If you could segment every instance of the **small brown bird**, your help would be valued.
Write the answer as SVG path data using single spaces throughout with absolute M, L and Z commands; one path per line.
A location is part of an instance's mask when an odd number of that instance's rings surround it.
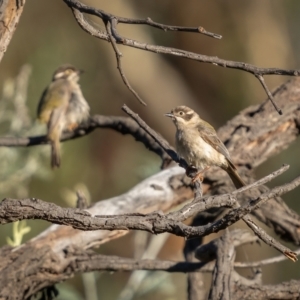
M 172 118 L 177 130 L 176 133 L 176 146 L 178 154 L 186 160 L 189 165 L 196 167 L 199 171 L 197 175 L 193 178 L 193 183 L 198 179 L 203 180 L 203 172 L 207 170 L 211 166 L 216 166 L 220 167 L 227 172 L 237 189 L 246 185 L 245 183 L 238 174 L 235 166 L 231 160 L 228 150 L 217 135 L 215 130 L 211 125 L 200 118 L 198 114 L 191 109 L 185 106 L 178 106 L 169 113 L 165 114 L 165 116 Z
M 48 128 L 47 137 L 51 144 L 51 164 L 52 168 L 59 167 L 61 162 L 60 145 L 60 139 L 63 131 L 72 131 L 82 122 L 89 118 L 89 106 L 83 95 L 80 87 L 78 81 L 82 72 L 76 68 L 70 65 L 62 65 L 54 72 L 52 81 L 44 91 L 39 102 L 37 114 L 39 119 L 42 123 L 46 123 Z

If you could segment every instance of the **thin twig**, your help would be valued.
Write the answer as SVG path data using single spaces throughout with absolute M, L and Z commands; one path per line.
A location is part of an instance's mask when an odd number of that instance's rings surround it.
M 208 56 L 174 48 L 155 45 L 148 44 L 137 41 L 132 39 L 126 38 L 122 38 L 123 44 L 132 47 L 156 53 L 167 54 L 178 56 L 186 58 L 205 63 L 210 63 L 222 67 L 228 68 L 232 68 L 248 72 L 254 75 L 256 74 L 267 75 L 300 76 L 300 70 L 292 69 L 289 70 L 277 68 L 261 68 L 254 65 L 242 62 L 232 61 L 221 59 L 217 57 Z M 89 9 L 83 8 L 79 1 L 69 0 L 62 0 L 70 6 L 78 10 L 77 18 L 79 19 L 81 27 L 90 34 L 101 39 L 108 41 L 109 40 L 108 33 L 106 37 L 98 36 L 98 30 L 88 23 L 88 21 L 83 17 L 78 18 L 82 13 L 82 12 L 94 15 L 97 15 L 97 11 L 101 11 L 89 6 Z M 109 14 L 111 18 L 115 18 L 119 21 L 117 22 L 121 24 L 123 19 L 128 19 Z M 91 26 L 86 26 L 89 24 Z
M 287 192 L 294 189 L 295 187 L 300 185 L 300 177 L 298 177 L 290 183 L 283 186 L 277 187 L 273 189 L 269 192 L 265 193 L 255 200 L 249 201 L 247 205 L 237 208 L 232 210 L 221 219 L 211 224 L 205 226 L 201 226 L 201 236 L 209 234 L 220 230 L 226 228 L 241 219 L 249 226 L 258 237 L 268 245 L 278 250 L 288 258 L 294 262 L 298 261 L 297 260 L 297 254 L 291 250 L 280 243 L 275 239 L 269 235 L 250 218 L 247 214 L 251 212 L 259 207 L 268 200 L 281 195 L 283 190 Z M 238 202 L 235 200 L 235 204 L 239 206 Z
M 282 111 L 277 106 L 269 90 L 263 80 L 263 75 L 277 75 L 300 76 L 300 70 L 288 70 L 276 68 L 260 68 L 253 65 L 242 62 L 230 61 L 210 56 L 195 53 L 179 49 L 143 43 L 135 40 L 123 37 L 118 32 L 116 26 L 112 30 L 113 35 L 116 39 L 116 42 L 124 45 L 142 50 L 158 53 L 172 55 L 194 60 L 203 63 L 210 63 L 217 66 L 236 69 L 251 73 L 259 80 L 278 113 L 282 115 Z M 107 13 L 102 10 L 82 4 L 80 1 L 74 0 L 63 0 L 73 11 L 76 15 L 75 17 L 81 28 L 93 36 L 108 41 L 110 40 L 108 35 L 104 36 L 102 32 L 95 28 L 84 18 L 82 13 L 90 14 L 99 17 L 105 22 L 115 20 L 115 24 L 119 23 L 132 24 L 143 24 L 165 30 L 177 30 L 184 31 L 205 33 L 210 36 L 218 38 L 220 37 L 218 35 L 209 33 L 201 27 L 194 28 L 164 25 L 154 22 L 149 18 L 145 20 L 140 20 L 121 17 Z
M 150 127 L 146 124 L 146 122 L 141 119 L 138 114 L 134 113 L 125 103 L 122 107 L 122 110 L 127 113 L 130 117 L 136 121 L 138 125 L 150 135 L 164 150 L 170 156 L 172 160 L 179 164 L 182 167 L 186 169 L 189 167 L 188 163 L 182 158 L 180 157 L 172 146 L 170 146 L 168 142 L 158 134 Z
M 192 217 L 197 213 L 202 212 L 209 209 L 213 207 L 217 207 L 215 202 L 211 200 L 216 196 L 210 196 L 206 198 L 199 197 L 195 197 L 193 201 L 187 204 L 179 210 L 174 212 L 170 212 L 167 216 L 169 218 L 179 220 L 182 222 Z M 221 205 L 223 206 L 234 207 L 237 202 L 236 196 L 246 191 L 255 187 L 258 187 L 272 180 L 280 175 L 289 169 L 289 165 L 283 165 L 281 168 L 264 177 L 259 180 L 244 187 L 227 194 L 222 195 L 223 200 Z M 226 198 L 226 203 L 225 201 Z
M 166 31 L 176 31 L 189 32 L 200 33 L 213 38 L 220 39 L 222 38 L 222 36 L 218 34 L 207 31 L 201 26 L 197 27 L 189 27 L 175 26 L 167 25 L 155 22 L 150 18 L 149 17 L 145 20 L 136 20 L 133 22 L 126 22 L 127 25 L 128 24 L 139 24 L 148 25 Z M 120 23 L 125 23 L 125 22 L 120 21 Z
M 132 87 L 129 82 L 124 72 L 121 61 L 122 55 L 118 48 L 115 40 L 116 34 L 113 35 L 112 32 L 116 32 L 115 28 L 117 20 L 114 17 L 110 22 L 106 22 L 105 24 L 110 40 L 111 44 L 116 56 L 117 63 L 117 67 L 121 76 L 122 79 L 126 87 L 130 90 L 140 103 L 146 106 L 146 104 L 138 94 Z
M 274 171 L 268 175 L 256 181 L 241 188 L 237 190 L 233 191 L 233 194 L 239 194 L 248 190 L 256 186 L 257 187 L 265 184 L 269 182 L 280 175 L 288 170 L 290 166 L 286 164 L 283 164 L 278 170 Z
M 280 243 L 275 239 L 269 235 L 261 228 L 256 224 L 254 222 L 249 216 L 246 216 L 242 218 L 245 223 L 249 226 L 258 237 L 268 245 L 276 249 L 283 254 L 288 258 L 294 262 L 298 261 L 297 257 L 297 253 L 294 252 Z
M 155 22 L 150 18 L 144 19 L 140 19 L 126 18 L 107 13 L 103 10 L 94 8 L 84 4 L 78 1 L 70 0 L 63 0 L 70 8 L 75 8 L 81 12 L 93 15 L 98 17 L 105 21 L 110 20 L 114 18 L 120 23 L 134 25 L 147 25 L 159 29 L 166 31 L 179 31 L 197 33 L 204 34 L 204 35 L 218 39 L 220 39 L 223 37 L 221 35 L 207 31 L 201 26 L 195 27 L 191 27 L 175 26 L 163 24 Z
M 79 190 L 77 191 L 76 192 L 77 200 L 76 204 L 76 208 L 82 209 L 86 209 L 88 207 L 88 203 L 86 198 L 83 192 L 84 191 Z
M 76 21 L 83 30 L 96 37 L 105 41 L 110 42 L 110 40 L 109 36 L 107 32 L 96 28 L 92 25 L 91 25 L 89 21 L 87 21 L 85 17 L 79 10 L 72 8 L 72 12 Z
M 263 76 L 259 74 L 255 74 L 255 76 L 259 81 L 262 85 L 264 89 L 267 94 L 269 99 L 278 113 L 281 115 L 283 114 L 282 110 L 278 107 L 276 103 L 272 94 L 269 89 L 265 83 Z
M 148 16 L 148 18 L 144 20 L 140 19 L 134 19 L 136 20 L 130 19 L 126 20 L 126 23 L 122 20 L 119 21 L 119 23 L 143 25 L 148 25 L 155 28 L 161 29 L 165 31 L 175 31 L 188 32 L 204 34 L 205 35 L 213 38 L 220 39 L 222 38 L 222 36 L 218 34 L 210 32 L 206 30 L 201 26 L 195 27 L 191 27 L 175 26 L 163 24 L 155 22 L 150 18 Z
M 245 268 L 260 267 L 275 263 L 281 262 L 286 260 L 289 257 L 280 255 L 272 258 L 266 259 L 260 261 L 252 262 L 235 262 L 234 266 L 237 268 Z M 297 255 L 300 255 L 300 249 L 298 249 L 293 252 Z

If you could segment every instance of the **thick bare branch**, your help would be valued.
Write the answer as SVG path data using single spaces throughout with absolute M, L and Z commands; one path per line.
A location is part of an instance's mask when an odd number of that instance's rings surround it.
M 206 263 L 200 262 L 181 262 L 161 260 L 145 259 L 139 259 L 124 258 L 115 256 L 111 256 L 101 255 L 96 253 L 92 251 L 84 251 L 86 252 L 78 251 L 69 251 L 71 252 L 76 252 L 69 256 L 75 258 L 76 266 L 76 270 L 73 272 L 85 270 L 85 272 L 98 271 L 132 271 L 139 270 L 164 271 L 172 273 L 175 272 L 199 272 L 203 266 L 205 268 Z
M 216 262 L 213 273 L 213 277 L 210 291 L 209 295 L 209 299 L 214 299 L 218 300 L 220 299 L 224 300 L 228 300 L 232 299 L 232 276 L 235 257 L 236 253 L 231 238 L 229 231 L 226 229 L 224 235 L 218 239 L 217 244 L 216 258 Z
M 14 33 L 18 23 L 21 15 L 23 11 L 23 7 L 25 4 L 26 0 L 19 1 L 19 0 L 14 1 L 8 0 L 4 0 L 0 2 L 0 61 L 2 60 L 4 53 L 5 53 Z
M 247 299 L 251 300 L 260 299 L 268 299 L 272 300 L 277 299 L 298 299 L 300 296 L 299 286 L 300 282 L 299 280 L 293 280 L 275 285 L 242 285 L 236 284 L 234 288 L 235 289 L 234 298 L 232 298 L 237 300 L 241 299 Z
M 157 234 L 167 232 L 187 238 L 194 238 L 204 236 L 224 229 L 241 219 L 243 219 L 252 230 L 264 241 L 281 252 L 293 261 L 297 260 L 296 254 L 272 238 L 249 218 L 244 218 L 246 214 L 251 213 L 254 209 L 258 208 L 261 203 L 265 202 L 269 199 L 283 194 L 291 190 L 300 185 L 300 176 L 290 183 L 277 187 L 255 199 L 250 200 L 248 204 L 232 210 L 221 219 L 206 225 L 192 227 L 184 224 L 174 218 L 174 216 L 170 219 L 162 213 L 152 213 L 145 215 L 134 213 L 135 214 L 100 216 L 100 215 L 93 216 L 87 211 L 78 209 L 62 208 L 52 203 L 45 202 L 38 199 L 24 199 L 20 200 L 8 199 L 4 199 L 0 205 L 0 223 L 3 224 L 25 219 L 41 219 L 62 225 L 68 225 L 74 228 L 86 231 L 93 230 L 142 230 Z M 218 207 L 228 205 L 228 199 L 234 203 L 230 206 L 239 206 L 236 198 L 232 195 L 221 195 L 201 200 L 211 207 Z M 194 212 L 199 214 L 199 211 Z

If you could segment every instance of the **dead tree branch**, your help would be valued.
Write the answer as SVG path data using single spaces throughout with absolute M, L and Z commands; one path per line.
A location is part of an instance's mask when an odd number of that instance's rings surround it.
M 226 229 L 224 234 L 218 241 L 216 255 L 216 262 L 213 273 L 213 277 L 210 291 L 208 299 L 214 299 L 218 300 L 220 299 L 224 300 L 228 300 L 232 299 L 232 279 L 231 279 L 233 271 L 234 262 L 236 253 L 231 238 L 229 231 Z
M 291 81 L 284 87 L 278 89 L 274 94 L 278 102 L 287 109 L 283 117 L 278 117 L 267 107 L 258 106 L 249 108 L 226 125 L 225 130 L 221 129 L 218 133 L 226 144 L 240 166 L 245 166 L 245 171 L 254 167 L 264 161 L 271 155 L 275 154 L 285 148 L 299 133 L 299 113 L 297 100 L 293 98 L 288 102 L 289 95 L 295 95 L 293 89 L 297 89 L 298 80 Z M 292 212 L 278 200 L 269 202 L 262 208 L 263 213 L 259 210 L 254 212 L 257 217 L 270 226 L 274 227 L 278 234 L 287 239 L 292 239 L 298 244 L 297 230 L 292 229 L 290 220 L 293 220 L 294 226 L 299 226 L 299 217 Z M 69 133 L 64 136 L 64 139 L 74 138 L 84 135 L 98 127 L 104 127 L 113 128 L 122 133 L 130 132 L 135 138 L 145 143 L 144 138 L 147 136 L 144 131 L 137 126 L 135 122 L 127 118 L 117 117 L 94 116 L 89 124 L 74 133 Z M 35 137 L 27 139 L 5 138 L 0 139 L 0 145 L 11 146 L 35 145 L 44 142 L 44 137 Z M 165 152 L 149 137 L 145 140 L 147 148 L 153 149 L 160 155 Z M 219 170 L 212 177 L 208 171 L 207 175 L 209 184 L 215 182 L 214 177 L 223 181 L 227 180 L 225 176 L 218 176 Z M 234 137 L 235 143 L 234 149 L 231 140 Z M 272 120 L 266 124 L 267 116 Z M 255 137 L 251 137 L 251 132 L 255 132 Z M 260 126 L 262 121 L 265 126 Z M 272 146 L 276 141 L 276 147 Z
M 143 143 L 146 148 L 160 156 L 164 160 L 167 156 L 161 147 L 143 130 L 130 118 L 126 117 L 118 116 L 114 116 L 94 115 L 84 124 L 80 125 L 75 131 L 71 132 L 65 132 L 61 139 L 62 142 L 82 137 L 91 133 L 98 128 L 106 128 L 115 130 L 120 133 L 124 135 L 129 134 L 133 136 L 136 140 Z M 0 137 L 0 147 L 26 147 L 49 144 L 45 135 L 41 136 L 36 136 L 21 138 L 23 137 Z
M 63 226 L 53 225 L 37 237 L 18 248 L 0 248 L 1 255 L 0 270 L 2 275 L 0 281 L 0 296 L 15 299 L 31 295 L 42 288 L 68 278 L 73 274 L 73 269 L 68 267 L 71 258 L 66 259 L 67 250 L 71 247 L 80 247 L 83 251 L 87 249 L 123 235 L 129 231 L 116 230 L 110 231 L 102 230 L 86 232 L 74 229 L 69 226 Z M 248 172 L 270 157 L 286 148 L 299 135 L 300 113 L 300 96 L 298 92 L 300 85 L 300 79 L 294 79 L 281 87 L 273 94 L 277 104 L 283 108 L 284 114 L 280 117 L 270 105 L 248 107 L 219 130 L 218 134 L 226 144 L 236 164 L 240 167 L 239 171 L 250 183 L 252 174 Z M 184 182 L 184 170 L 180 167 L 174 167 L 162 171 L 144 181 L 123 195 L 106 200 L 100 201 L 88 210 L 92 216 L 100 215 L 138 213 L 147 214 L 159 210 L 166 212 L 177 204 L 193 198 L 193 193 L 189 185 Z M 296 244 L 300 241 L 299 233 L 300 223 L 299 216 L 288 208 L 278 196 L 275 200 L 267 201 L 264 205 L 253 212 L 257 216 L 284 238 Z M 208 171 L 204 185 L 205 192 L 211 192 L 215 194 L 230 193 L 230 183 L 225 174 L 218 170 Z M 245 203 L 249 203 L 250 199 L 256 199 L 269 190 L 260 186 L 244 192 Z M 30 276 L 24 271 L 30 267 Z
M 73 228 L 86 231 L 95 230 L 143 230 L 155 234 L 167 232 L 184 237 L 188 239 L 202 237 L 211 233 L 219 231 L 228 227 L 242 218 L 247 224 L 262 240 L 282 253 L 293 261 L 297 260 L 296 254 L 268 235 L 263 229 L 258 226 L 250 219 L 244 217 L 269 199 L 282 195 L 300 185 L 300 176 L 290 183 L 277 187 L 255 199 L 250 200 L 248 204 L 230 211 L 221 219 L 209 224 L 194 227 L 186 225 L 175 219 L 174 216 L 170 219 L 164 214 L 155 212 L 145 215 L 135 213 L 123 215 L 101 215 L 92 216 L 88 211 L 70 208 L 63 208 L 51 203 L 45 202 L 38 199 L 23 199 L 19 200 L 11 199 L 4 199 L 0 205 L 0 223 L 3 224 L 25 219 L 42 219 L 56 224 L 72 226 Z M 206 203 L 206 208 L 219 207 L 225 206 L 234 207 L 239 206 L 234 194 L 226 194 L 199 200 L 200 203 Z M 202 210 L 196 211 L 193 213 L 197 214 Z M 228 206 L 229 200 L 233 204 Z
M 86 270 L 95 266 L 90 265 L 93 254 L 85 250 L 126 233 L 129 229 L 144 230 L 154 233 L 168 232 L 185 237 L 198 237 L 226 228 L 238 220 L 243 219 L 252 230 L 263 240 L 283 253 L 295 262 L 296 254 L 275 241 L 253 222 L 247 214 L 252 213 L 286 239 L 296 244 L 300 242 L 299 231 L 300 217 L 289 209 L 278 196 L 300 185 L 300 176 L 288 184 L 270 190 L 256 183 L 234 193 L 227 193 L 226 178 L 219 171 L 209 173 L 205 182 L 207 192 L 219 192 L 214 197 L 200 197 L 199 193 L 194 201 L 185 207 L 187 214 L 193 216 L 202 210 L 201 201 L 209 208 L 225 206 L 231 209 L 224 217 L 210 224 L 189 226 L 182 223 L 183 217 L 175 213 L 152 212 L 157 209 L 165 211 L 193 197 L 190 186 L 184 182 L 182 169 L 176 167 L 164 171 L 146 180 L 124 195 L 97 204 L 88 210 L 66 209 L 34 199 L 11 200 L 6 198 L 0 205 L 0 222 L 7 223 L 19 219 L 41 219 L 74 227 L 57 226 L 53 225 L 39 236 L 18 248 L 2 247 L 0 251 L 3 258 L 0 263 L 1 276 L 0 283 L 0 298 L 20 299 L 29 297 L 42 288 L 68 278 L 75 272 Z M 299 135 L 299 96 L 295 94 L 285 97 L 288 90 L 300 84 L 298 79 L 286 85 L 286 89 L 278 89 L 273 96 L 263 79 L 265 75 L 280 75 L 299 76 L 299 70 L 285 70 L 273 68 L 261 68 L 241 62 L 230 61 L 177 49 L 147 44 L 120 36 L 118 29 L 118 23 L 137 25 L 142 24 L 165 30 L 173 30 L 203 33 L 214 38 L 220 38 L 219 35 L 205 31 L 201 26 L 192 28 L 166 25 L 154 22 L 149 18 L 144 21 L 118 17 L 85 5 L 76 0 L 63 0 L 72 10 L 77 21 L 84 30 L 97 37 L 110 42 L 115 50 L 119 70 L 125 84 L 142 103 L 142 100 L 129 84 L 121 65 L 121 54 L 117 48 L 117 44 L 157 53 L 177 56 L 215 65 L 249 72 L 259 80 L 278 113 L 283 115 L 280 119 L 276 118 L 265 104 L 246 110 L 224 127 L 219 134 L 233 154 L 249 183 L 253 180 L 250 171 L 273 154 L 282 150 Z M 215 283 L 210 293 L 212 298 L 221 299 L 228 299 L 232 296 L 238 299 L 251 298 L 299 297 L 298 282 L 289 282 L 275 287 L 255 285 L 258 281 L 235 280 L 235 286 L 232 279 L 238 276 L 234 271 L 234 247 L 227 231 L 224 236 L 217 241 L 216 258 L 213 277 Z M 126 120 L 115 118 L 103 124 L 98 120 L 80 128 L 75 133 L 66 133 L 62 139 L 66 140 L 82 136 L 89 133 L 98 127 L 112 128 L 123 133 L 130 133 L 156 153 L 165 158 L 164 146 L 156 144 L 151 137 L 136 125 L 128 126 Z M 19 20 L 25 0 L 10 1 L 5 0 L 0 3 L 1 24 L 0 29 L 0 61 L 7 47 Z M 24 139 L 6 138 L 0 140 L 4 146 L 28 146 L 46 144 L 45 136 Z M 84 18 L 83 13 L 94 15 L 102 19 L 107 26 L 107 32 L 100 32 Z M 176 265 L 170 263 L 163 266 L 171 270 L 186 271 L 187 265 Z M 196 271 L 207 268 L 212 264 L 199 263 L 188 266 Z M 242 192 L 246 195 L 240 205 L 236 198 Z M 146 268 L 149 263 L 144 261 L 138 267 Z M 75 245 L 83 257 L 76 256 Z M 155 268 L 164 267 L 158 264 L 149 266 Z M 92 231 L 85 234 L 77 229 Z M 185 162 L 176 158 L 183 167 Z M 169 147 L 168 152 L 174 154 L 174 150 Z M 226 274 L 217 270 L 229 270 Z M 110 265 L 105 267 L 112 268 L 117 266 Z M 228 259 L 225 254 L 232 254 Z M 225 194 L 224 199 L 219 194 Z
M 235 284 L 234 289 L 235 291 L 233 299 L 247 299 L 251 300 L 258 299 L 290 299 L 290 300 L 294 299 L 298 299 L 300 295 L 299 288 L 300 281 L 296 280 L 292 280 L 290 281 L 275 285 L 241 285 Z
M 20 1 L 18 0 L 14 1 L 8 0 L 4 0 L 0 2 L 0 61 L 2 60 L 4 53 L 5 53 L 14 33 L 18 23 L 21 15 L 23 11 L 23 5 L 24 7 L 26 1 L 24 0 Z
M 116 19 L 112 18 L 111 22 L 107 22 L 105 23 L 111 44 L 116 56 L 117 63 L 117 67 L 119 71 L 121 77 L 126 87 L 130 90 L 140 103 L 146 106 L 146 104 L 135 90 L 133 89 L 128 80 L 123 69 L 122 64 L 121 57 L 122 59 L 122 54 L 118 48 L 115 38 L 116 34 L 113 35 L 112 31 L 114 31 L 116 26 Z
M 115 39 L 116 43 L 146 51 L 163 54 L 171 55 L 189 59 L 203 63 L 209 63 L 220 67 L 231 68 L 247 72 L 255 76 L 262 85 L 275 109 L 281 115 L 282 111 L 275 102 L 273 97 L 264 81 L 263 76 L 270 75 L 299 76 L 300 74 L 300 70 L 287 70 L 276 68 L 262 68 L 246 63 L 221 59 L 217 57 L 208 56 L 174 48 L 148 44 L 135 40 L 121 36 L 117 30 L 117 26 L 119 23 L 135 25 L 146 25 L 165 30 L 175 30 L 200 33 L 207 33 L 201 26 L 193 28 L 172 26 L 155 23 L 149 17 L 145 20 L 141 20 L 121 17 L 108 13 L 103 10 L 86 5 L 77 0 L 63 0 L 72 10 L 73 13 L 76 20 L 82 29 L 91 35 L 106 41 L 112 42 L 110 35 Z M 84 16 L 83 13 L 95 16 L 101 19 L 105 24 L 110 22 L 111 33 L 101 31 L 93 26 Z M 209 33 L 206 35 L 217 38 L 220 38 L 219 34 Z M 120 57 L 117 54 L 118 66 Z M 130 89 L 140 101 L 135 92 Z M 129 88 L 131 85 L 124 83 Z M 113 45 L 115 52 L 117 48 Z M 121 72 L 122 80 L 125 82 L 123 77 Z

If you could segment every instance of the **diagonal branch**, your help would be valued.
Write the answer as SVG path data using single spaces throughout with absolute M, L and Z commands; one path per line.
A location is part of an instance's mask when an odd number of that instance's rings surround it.
M 114 17 L 110 22 L 106 22 L 106 27 L 110 40 L 111 44 L 116 56 L 117 63 L 117 67 L 121 76 L 122 79 L 126 87 L 130 90 L 140 103 L 146 106 L 146 104 L 138 94 L 132 87 L 129 82 L 123 70 L 121 59 L 122 58 L 122 54 L 119 50 L 118 48 L 115 40 L 116 34 L 113 36 L 112 32 L 115 32 L 116 24 L 117 21 Z
M 287 259 L 288 257 L 280 255 L 278 256 L 266 259 L 260 261 L 248 262 L 235 262 L 235 267 L 238 268 L 247 268 L 260 267 L 275 263 L 281 262 Z M 300 255 L 300 249 L 298 249 L 294 251 L 297 255 Z
M 168 142 L 162 137 L 158 134 L 150 127 L 146 124 L 146 122 L 141 119 L 138 114 L 134 113 L 125 103 L 122 107 L 122 110 L 128 114 L 133 120 L 135 120 L 138 125 L 154 139 L 165 152 L 169 155 L 171 159 L 177 163 L 186 170 L 189 166 L 188 163 L 182 158 L 178 155 L 174 148 L 170 146 Z
M 182 222 L 194 216 L 198 213 L 212 208 L 209 204 L 209 201 L 203 201 L 202 196 L 200 197 L 195 197 L 194 200 L 177 211 L 169 213 L 168 216 L 170 218 L 174 218 Z M 231 193 L 225 194 L 222 195 L 225 200 L 225 197 L 228 201 L 228 207 L 234 207 L 236 198 L 238 195 L 242 193 L 257 187 L 265 184 L 269 182 L 283 173 L 289 169 L 289 165 L 283 165 L 281 168 L 253 183 L 243 187 L 237 190 L 235 190 Z M 243 210 L 247 209 L 248 206 L 244 206 Z M 236 197 L 233 200 L 232 196 Z
M 264 89 L 267 94 L 269 99 L 276 110 L 281 116 L 283 114 L 282 111 L 277 105 L 274 100 L 274 98 L 271 92 L 267 86 L 262 75 L 258 74 L 255 75 L 256 77 L 262 85 Z

